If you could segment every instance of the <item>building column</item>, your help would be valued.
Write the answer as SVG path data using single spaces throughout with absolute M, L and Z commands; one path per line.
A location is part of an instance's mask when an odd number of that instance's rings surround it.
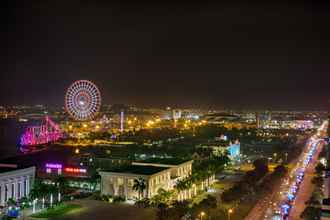
M 5 184 L 1 184 L 1 191 L 0 192 L 1 196 L 0 194 L 1 200 L 0 201 L 0 205 L 4 206 L 5 204 Z
M 18 198 L 18 183 L 17 179 L 15 179 L 12 184 L 14 184 L 14 189 L 13 198 L 16 202 Z
M 124 194 L 126 199 L 128 199 L 128 179 L 126 178 L 124 178 Z
M 26 182 L 26 186 L 25 193 L 26 191 L 26 196 L 28 196 L 30 191 L 30 176 L 27 176 L 25 180 Z
M 118 194 L 119 188 L 117 184 L 115 182 L 113 185 L 114 192 L 114 196 L 117 196 Z
M 21 178 L 20 183 L 20 190 L 21 198 L 23 197 L 27 197 L 24 195 L 24 182 L 23 184 L 24 179 L 23 182 Z
M 16 179 L 15 184 L 16 189 L 15 190 L 16 194 L 16 198 L 17 200 L 21 198 L 20 191 L 20 184 L 19 186 L 20 179 Z
M 8 200 L 8 199 L 12 198 L 12 184 L 11 186 L 12 182 L 10 181 L 7 185 L 7 190 L 8 188 L 7 193 L 7 202 Z

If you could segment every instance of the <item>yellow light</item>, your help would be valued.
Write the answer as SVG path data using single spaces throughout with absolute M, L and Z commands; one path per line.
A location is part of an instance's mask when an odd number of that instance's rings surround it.
M 233 212 L 233 209 L 229 209 L 228 212 L 230 214 L 234 213 Z
M 86 128 L 87 128 L 87 124 L 83 124 L 83 127 Z
M 129 125 L 133 123 L 131 122 L 133 121 L 129 120 L 127 122 Z
M 205 212 L 202 211 L 200 214 L 201 216 L 205 216 Z
M 73 126 L 72 128 L 72 125 L 69 125 L 69 129 L 72 130 Z
M 98 129 L 101 127 L 98 125 L 97 124 L 95 128 Z
M 137 119 L 137 117 L 134 117 L 134 121 L 138 120 Z
M 77 148 L 75 151 L 76 154 L 79 154 L 80 152 L 81 151 Z

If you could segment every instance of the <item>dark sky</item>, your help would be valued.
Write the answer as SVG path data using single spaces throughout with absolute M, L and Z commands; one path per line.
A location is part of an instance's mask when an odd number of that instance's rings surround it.
M 0 89 L 0 104 L 31 104 L 62 105 L 66 88 L 75 80 L 86 79 L 94 81 L 102 92 L 104 103 L 111 104 L 117 103 L 136 104 L 142 106 L 222 107 L 239 108 L 325 108 L 329 107 L 330 81 L 329 61 L 330 43 L 330 11 L 328 5 L 301 3 L 288 4 L 278 1 L 229 1 L 225 3 L 198 3 L 140 2 L 136 1 L 116 3 L 112 1 L 84 1 L 69 0 L 65 1 L 12 1 L 8 3 L 7 11 L 8 16 L 1 35 L 1 52 L 2 61 Z

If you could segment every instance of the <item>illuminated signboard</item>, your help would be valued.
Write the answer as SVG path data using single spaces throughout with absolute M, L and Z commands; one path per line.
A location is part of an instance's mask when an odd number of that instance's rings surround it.
M 86 169 L 76 168 L 71 167 L 68 167 L 64 168 L 65 173 L 66 172 L 73 173 L 85 173 L 88 171 Z
M 44 166 L 46 167 L 46 171 L 47 173 L 51 173 L 52 168 L 53 169 L 57 169 L 59 173 L 59 175 L 62 171 L 63 168 L 64 172 L 71 173 L 77 173 L 75 174 L 82 173 L 87 173 L 87 170 L 82 168 L 72 167 L 63 167 L 63 165 L 62 164 L 54 163 L 48 163 Z
M 62 164 L 58 164 L 48 163 L 46 164 L 46 168 L 57 169 L 62 169 Z

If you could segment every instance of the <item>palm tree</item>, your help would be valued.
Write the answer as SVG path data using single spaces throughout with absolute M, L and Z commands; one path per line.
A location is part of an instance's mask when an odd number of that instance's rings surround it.
M 63 195 L 67 189 L 68 184 L 67 181 L 64 176 L 58 176 L 55 180 L 55 186 L 57 187 L 58 197 L 57 195 L 58 199 L 57 198 L 58 202 L 61 202 L 61 195 Z
M 137 178 L 139 179 L 134 179 L 134 183 L 132 188 L 133 190 L 138 192 L 139 200 L 140 200 L 143 195 L 143 193 L 147 186 L 146 187 L 146 183 L 144 179 L 142 178 Z
M 32 189 L 31 190 L 29 195 L 32 200 L 33 200 L 37 199 L 42 198 L 42 206 L 44 209 L 45 202 L 45 198 L 49 196 L 53 191 L 53 187 L 50 185 L 44 183 L 40 180 L 36 180 L 34 184 Z
M 59 192 L 63 194 L 66 191 L 68 183 L 67 185 L 67 181 L 64 176 L 58 176 L 55 180 L 55 184 L 59 191 Z
M 97 185 L 101 182 L 100 181 L 101 177 L 97 171 L 95 172 L 91 175 L 90 184 L 91 184 L 90 189 L 92 190 L 96 190 Z

